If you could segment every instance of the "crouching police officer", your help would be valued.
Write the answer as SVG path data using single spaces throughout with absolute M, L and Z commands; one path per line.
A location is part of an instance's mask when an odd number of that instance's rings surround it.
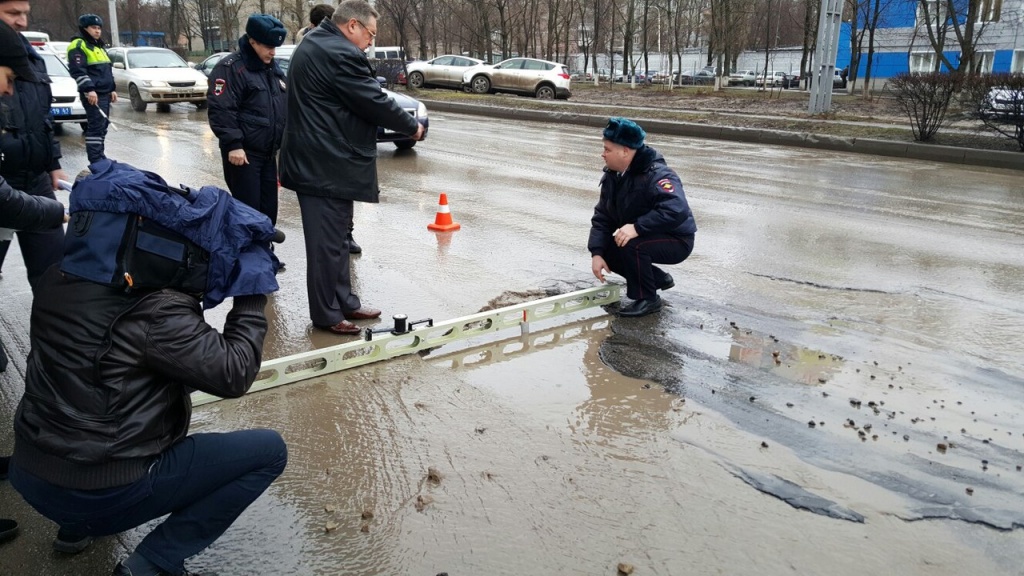
M 285 27 L 278 19 L 266 14 L 254 14 L 247 19 L 246 32 L 238 41 L 238 50 L 222 59 L 210 73 L 208 93 L 209 123 L 219 140 L 225 179 L 232 196 L 268 216 L 272 223 L 276 223 L 278 208 L 278 178 L 276 157 L 284 132 L 287 104 L 285 75 L 274 59 L 275 49 L 283 43 L 287 34 Z
M 108 131 L 110 104 L 117 101 L 111 62 L 105 50 L 105 44 L 101 37 L 103 22 L 101 18 L 94 14 L 84 14 L 78 18 L 79 35 L 73 38 L 68 48 L 68 60 L 70 73 L 77 83 L 81 99 L 86 103 L 87 125 L 85 132 L 86 149 L 89 163 L 105 158 L 105 138 Z

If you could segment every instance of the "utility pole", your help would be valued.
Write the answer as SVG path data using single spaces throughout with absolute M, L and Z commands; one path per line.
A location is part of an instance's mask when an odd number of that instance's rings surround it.
M 117 15 L 116 0 L 108 0 L 109 17 L 108 15 L 109 22 L 108 27 L 111 33 L 111 45 L 116 47 L 120 45 Z
M 809 86 L 810 90 L 809 114 L 820 114 L 830 111 L 841 23 L 842 0 L 822 0 L 819 21 L 819 29 L 812 82 Z

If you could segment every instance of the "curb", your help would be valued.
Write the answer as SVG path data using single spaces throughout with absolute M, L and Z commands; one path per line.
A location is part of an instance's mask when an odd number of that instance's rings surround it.
M 659 120 L 644 120 L 642 125 L 647 132 L 689 137 L 716 139 L 770 145 L 790 146 L 921 160 L 1024 171 L 1024 153 L 986 150 L 874 139 L 838 137 L 801 132 L 745 128 Z M 530 110 L 420 99 L 431 110 L 502 118 L 506 119 L 573 124 L 600 128 L 606 125 L 607 116 L 540 110 Z

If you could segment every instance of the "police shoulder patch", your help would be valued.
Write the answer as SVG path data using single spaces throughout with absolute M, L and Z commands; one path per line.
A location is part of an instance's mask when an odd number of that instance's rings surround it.
M 215 82 L 214 87 L 214 95 L 218 96 L 222 95 L 223 91 L 226 86 L 226 80 L 222 78 L 218 78 Z
M 657 185 L 663 192 L 670 193 L 674 193 L 674 185 L 670 179 L 665 178 L 658 181 Z

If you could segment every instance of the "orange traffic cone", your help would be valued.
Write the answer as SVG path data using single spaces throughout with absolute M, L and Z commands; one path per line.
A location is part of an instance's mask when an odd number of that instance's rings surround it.
M 453 222 L 448 205 L 447 195 L 444 193 L 440 193 L 439 207 L 433 224 L 428 224 L 428 230 L 442 232 L 449 232 L 458 230 L 461 228 L 460 224 Z

